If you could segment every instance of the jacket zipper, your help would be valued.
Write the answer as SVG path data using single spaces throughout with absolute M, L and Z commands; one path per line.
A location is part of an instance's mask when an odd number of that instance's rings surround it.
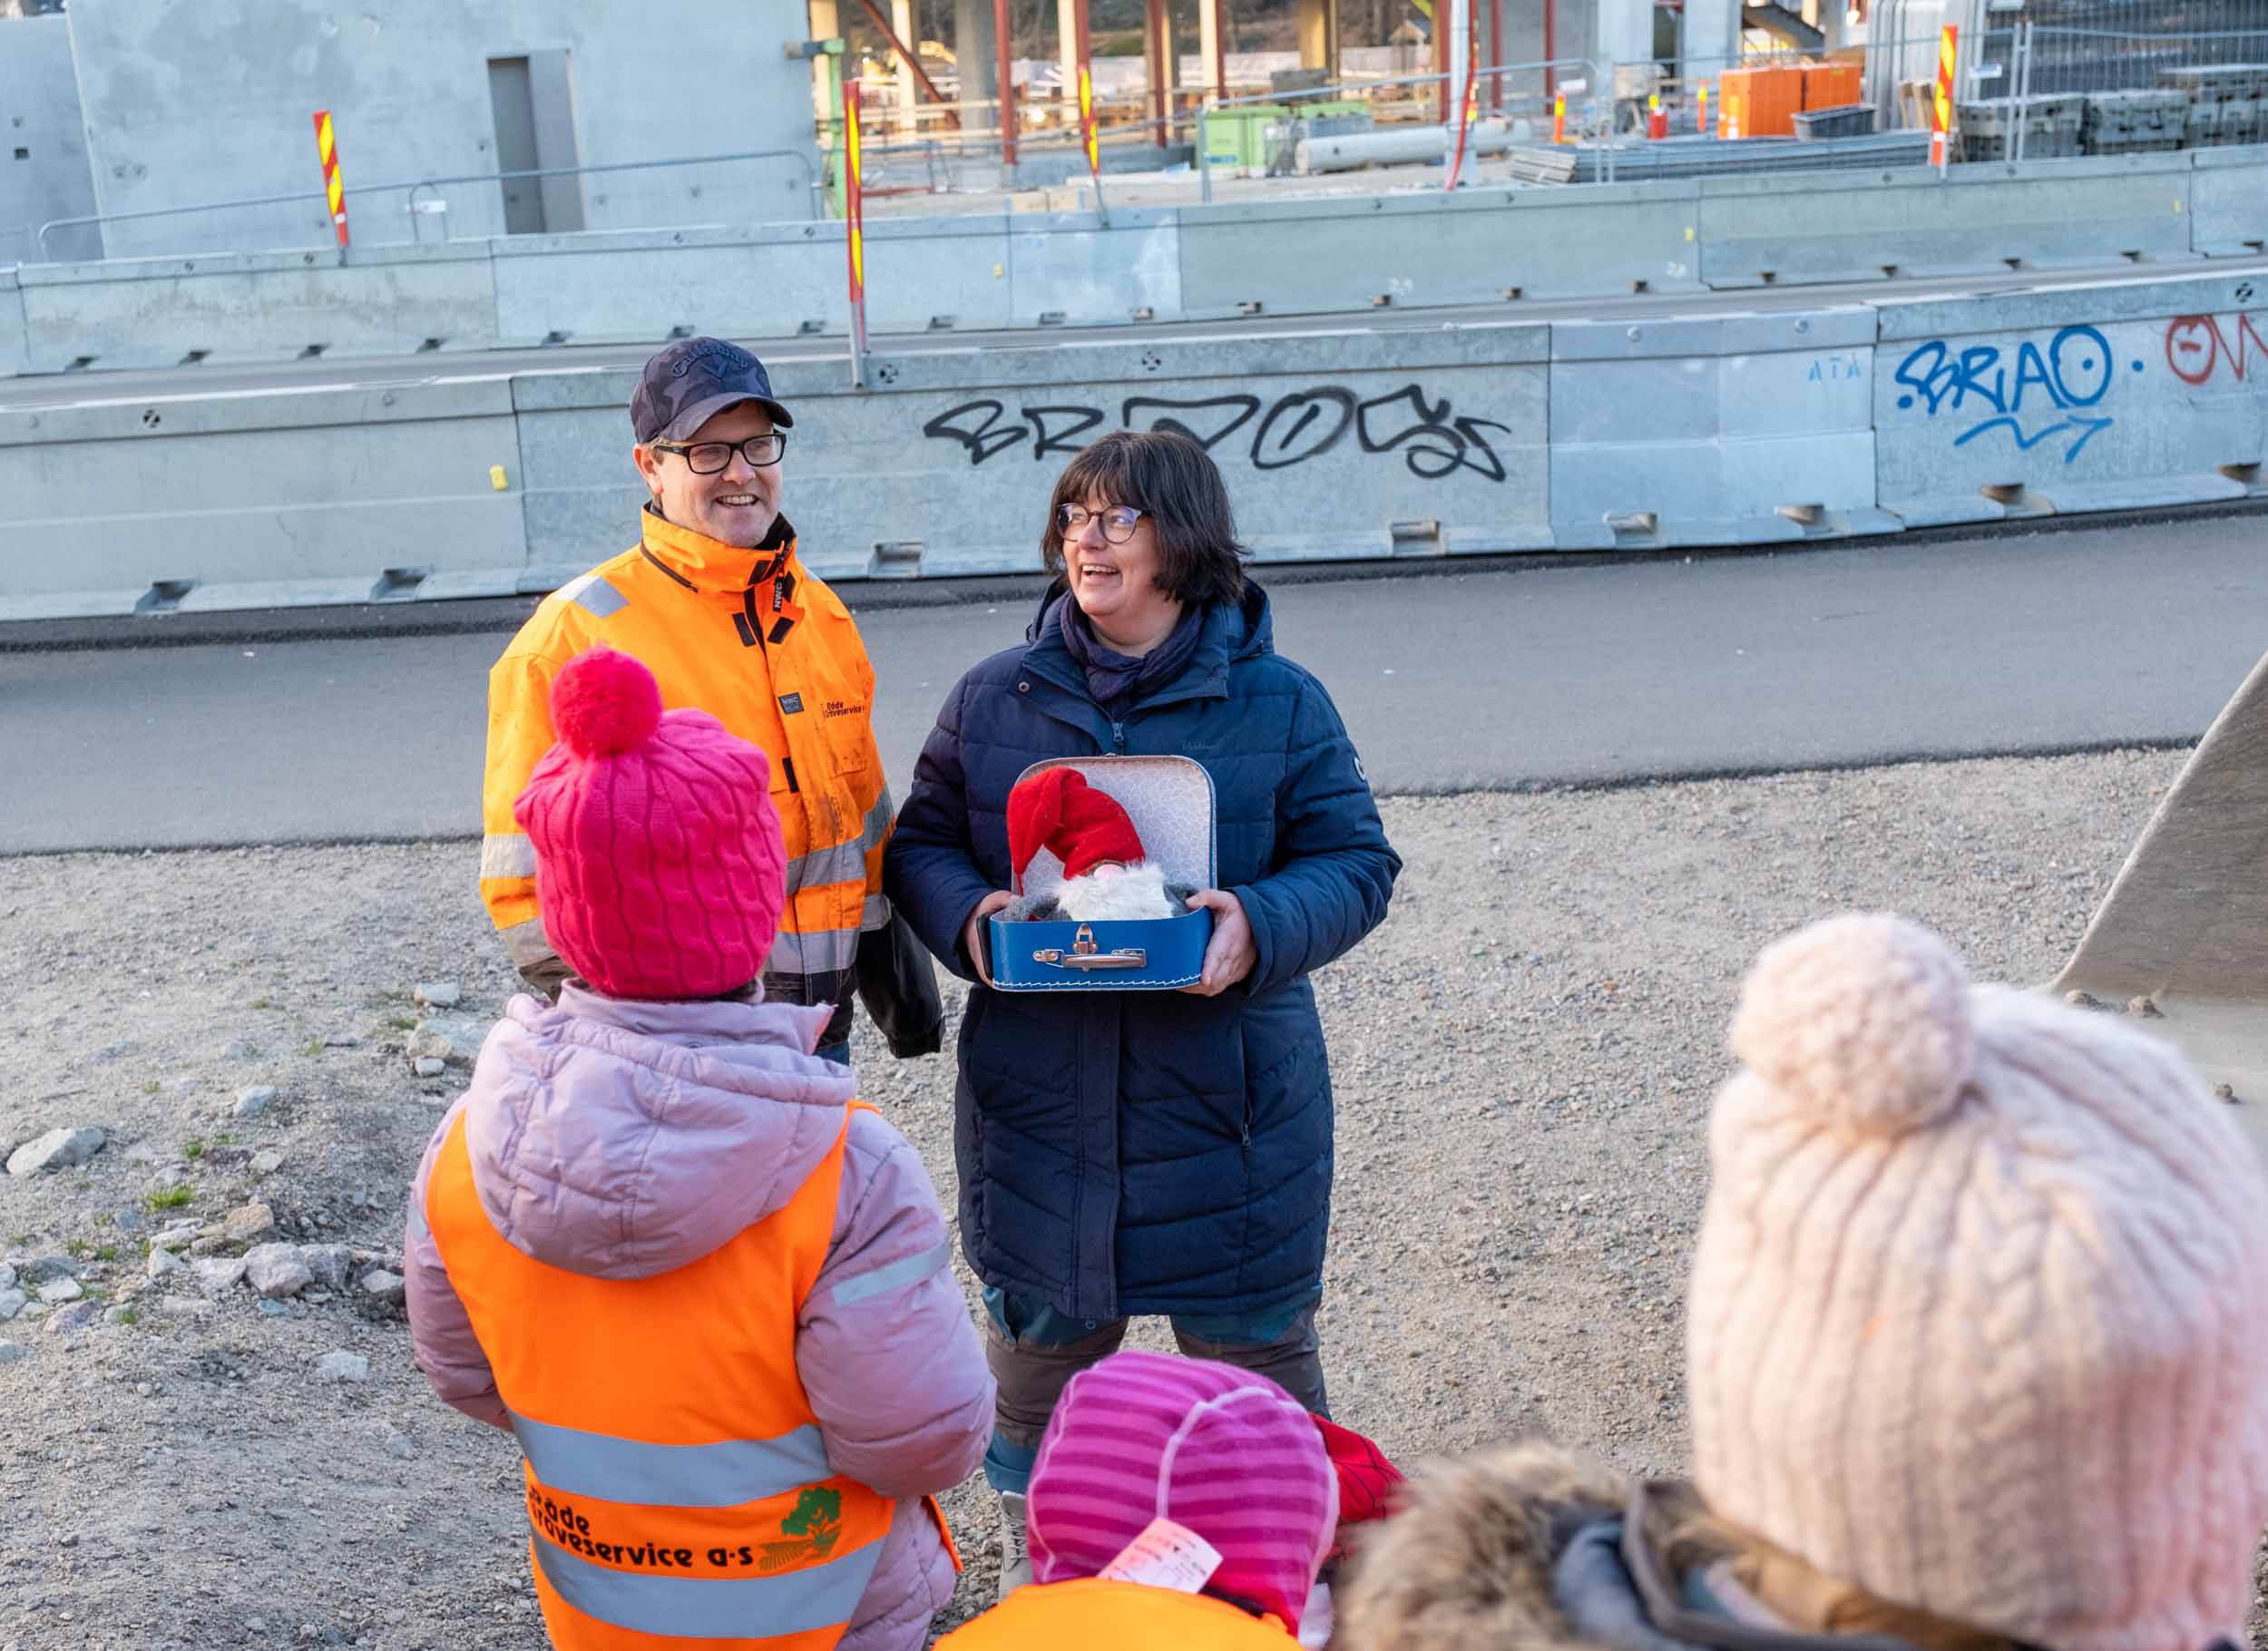
M 1111 724 L 1113 751 L 1117 754 L 1123 755 L 1126 750 L 1126 740 L 1125 723 L 1121 720 L 1113 720 Z

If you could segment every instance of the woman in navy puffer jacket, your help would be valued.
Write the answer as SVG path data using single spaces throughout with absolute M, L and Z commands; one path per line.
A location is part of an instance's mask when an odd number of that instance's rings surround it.
M 1071 461 L 1056 486 L 1041 548 L 1061 578 L 1044 600 L 1027 644 L 983 660 L 953 688 L 925 745 L 885 859 L 888 896 L 938 958 L 974 984 L 959 1034 L 956 1141 L 963 1246 L 984 1288 L 999 1405 L 986 1477 L 1008 1499 L 1006 1588 L 1020 1580 L 1022 1493 L 1050 1413 L 1067 1380 L 1116 1347 L 1132 1314 L 1169 1314 L 1183 1351 L 1262 1370 L 1317 1412 L 1325 1395 L 1315 1331 L 1332 1175 L 1333 1109 L 1326 1056 L 1308 972 L 1344 953 L 1382 920 L 1400 866 L 1339 714 L 1315 678 L 1274 652 L 1266 595 L 1245 579 L 1226 491 L 1212 460 L 1187 436 L 1163 432 L 1109 435 Z M 983 982 L 983 920 L 1009 901 L 1008 793 L 1033 761 L 1106 754 L 1185 755 L 1207 769 L 1216 795 L 1218 888 L 1201 893 L 1215 923 L 1200 983 L 1179 992 L 995 992 Z

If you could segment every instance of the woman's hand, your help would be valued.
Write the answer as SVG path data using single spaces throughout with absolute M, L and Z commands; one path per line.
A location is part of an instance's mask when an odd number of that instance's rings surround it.
M 1188 898 L 1188 909 L 1210 908 L 1215 913 L 1214 928 L 1205 953 L 1199 982 L 1178 989 L 1186 993 L 1213 997 L 1246 978 L 1256 964 L 1256 952 L 1251 925 L 1237 895 L 1220 889 L 1206 889 Z
M 992 914 L 1013 904 L 1017 897 L 1009 891 L 994 891 L 982 900 L 964 926 L 962 942 L 981 982 L 989 987 L 993 983 L 989 972 L 988 954 L 988 920 Z

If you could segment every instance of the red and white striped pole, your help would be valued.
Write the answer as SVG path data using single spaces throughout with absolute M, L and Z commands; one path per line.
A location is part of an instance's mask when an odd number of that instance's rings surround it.
M 861 83 L 855 73 L 846 79 L 846 234 L 852 387 L 863 387 L 866 335 L 864 274 L 862 139 L 860 133 Z
M 350 242 L 331 113 L 327 110 L 314 112 L 313 122 L 330 217 L 334 224 L 338 247 L 345 249 Z
M 1959 26 L 1948 24 L 1942 30 L 1938 73 L 1932 111 L 1931 164 L 1943 175 L 1950 161 L 1950 138 L 1953 115 Z

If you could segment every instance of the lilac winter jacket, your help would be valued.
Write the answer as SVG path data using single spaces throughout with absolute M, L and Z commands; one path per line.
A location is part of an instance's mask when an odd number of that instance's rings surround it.
M 605 999 L 578 981 L 566 985 L 557 1008 L 518 996 L 484 1042 L 468 1090 L 437 1128 L 414 1184 L 405 1249 L 408 1307 L 417 1362 L 440 1397 L 472 1417 L 510 1430 L 492 1372 L 425 1223 L 425 1193 L 438 1145 L 463 1111 L 475 1188 L 496 1230 L 523 1253 L 553 1266 L 609 1279 L 655 1276 L 705 1256 L 786 1203 L 833 1145 L 855 1085 L 850 1071 L 811 1055 L 829 1010 L 731 1001 L 652 1003 Z M 831 1249 L 797 1327 L 797 1363 L 834 1470 L 899 1501 L 879 1562 L 841 1644 L 846 1651 L 896 1651 L 923 1645 L 932 1616 L 951 1598 L 955 1574 L 922 1497 L 956 1486 L 979 1466 L 991 1430 L 994 1385 L 950 1263 L 950 1244 L 935 1189 L 910 1142 L 879 1116 L 861 1110 L 851 1119 Z M 835 1285 L 866 1280 L 845 1305 Z

